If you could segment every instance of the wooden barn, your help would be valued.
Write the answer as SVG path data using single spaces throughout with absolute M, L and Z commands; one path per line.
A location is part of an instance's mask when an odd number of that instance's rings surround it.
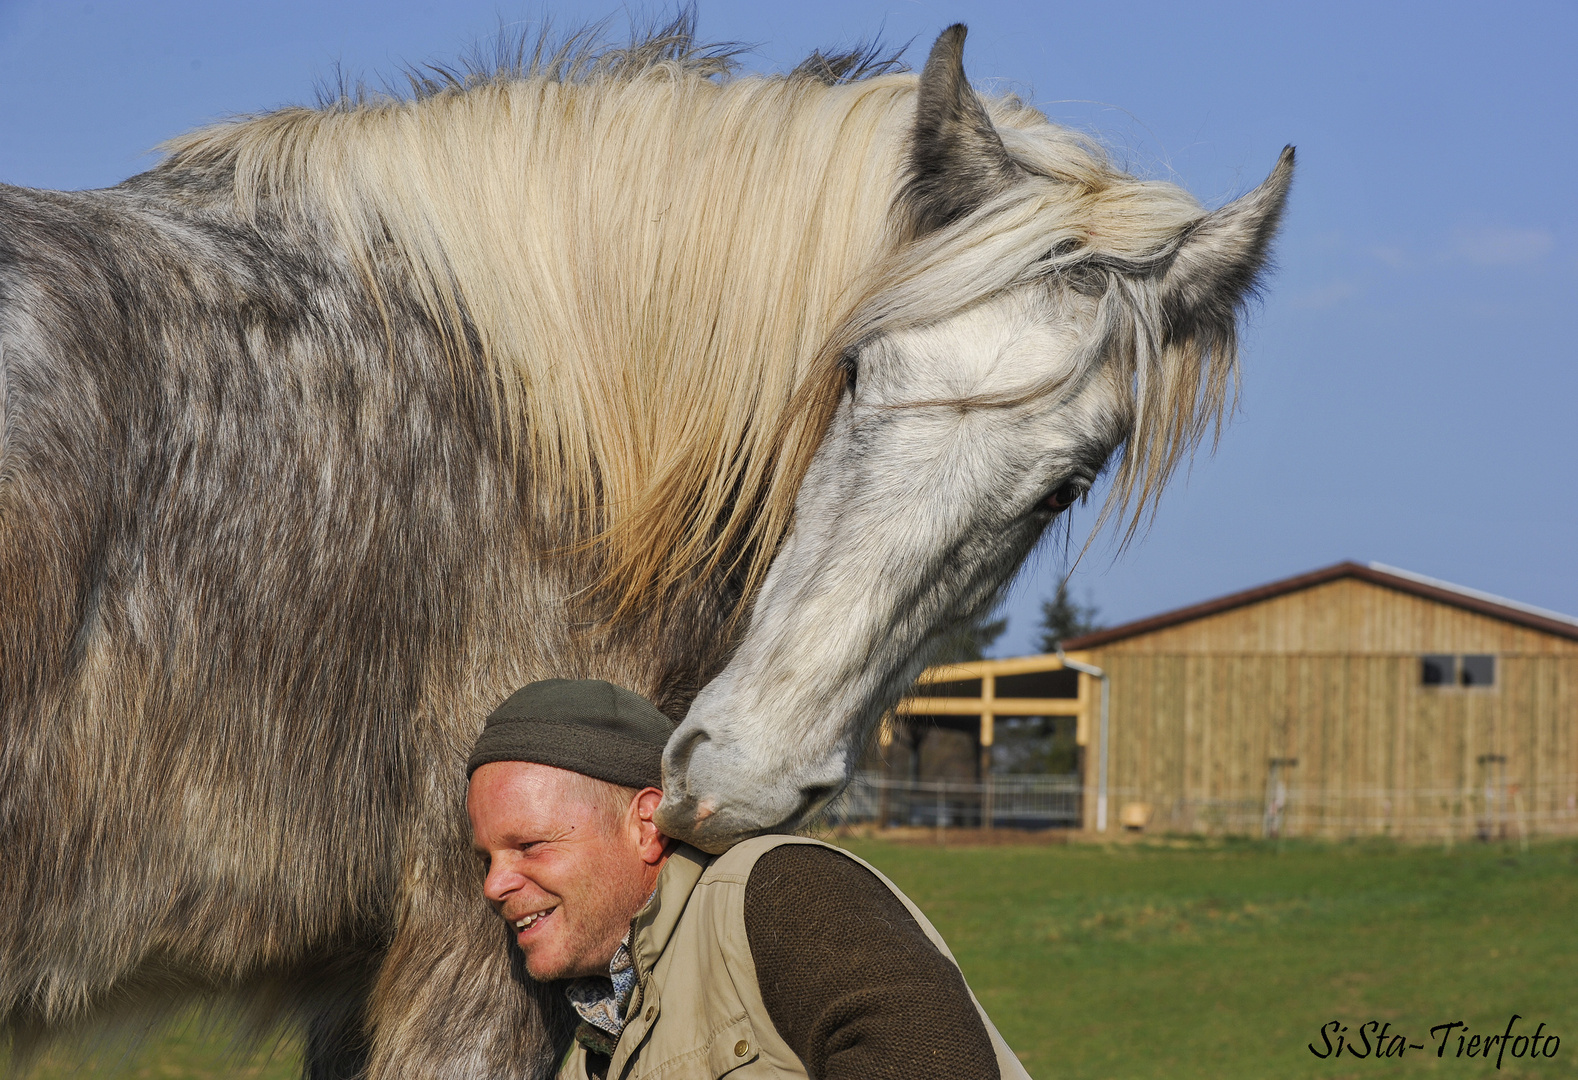
M 1080 826 L 1194 832 L 1342 836 L 1371 834 L 1440 839 L 1578 833 L 1578 619 L 1376 564 L 1345 563 L 1066 641 L 1067 671 L 1056 656 L 995 660 L 928 671 L 918 692 L 897 709 L 896 730 L 919 731 L 934 716 L 964 729 L 975 722 L 981 781 L 991 783 L 992 751 L 1006 716 L 1069 716 L 1082 783 Z M 1103 685 L 1111 689 L 1102 723 Z M 1110 751 L 1102 761 L 1101 728 Z

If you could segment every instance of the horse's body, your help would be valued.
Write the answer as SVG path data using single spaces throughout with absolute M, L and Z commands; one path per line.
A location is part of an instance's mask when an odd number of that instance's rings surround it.
M 1055 515 L 1123 448 L 1115 487 L 1143 505 L 1220 406 L 1233 366 L 1233 327 L 1281 212 L 1288 168 L 1242 201 L 1208 216 L 1177 189 L 1123 177 L 1080 141 L 1010 99 L 981 104 L 962 79 L 959 29 L 943 36 L 925 73 L 842 80 L 835 61 L 780 79 L 728 79 L 674 36 L 605 60 L 553 65 L 395 101 L 282 112 L 186 137 L 159 168 L 107 191 L 61 194 L 0 188 L 0 1017 L 21 1046 L 72 1023 L 170 993 L 224 991 L 307 1022 L 309 1071 L 445 1077 L 543 1076 L 563 1035 L 561 1006 L 513 971 L 505 934 L 481 899 L 462 814 L 464 753 L 487 711 L 515 687 L 544 676 L 604 677 L 637 689 L 683 724 L 666 760 L 668 828 L 709 847 L 793 821 L 837 791 L 874 719 L 916 672 L 937 629 L 988 604 Z

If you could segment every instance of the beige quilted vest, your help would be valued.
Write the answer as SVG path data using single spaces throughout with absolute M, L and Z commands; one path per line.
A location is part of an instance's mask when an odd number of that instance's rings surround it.
M 742 842 L 715 859 L 683 844 L 670 856 L 659 878 L 657 896 L 636 916 L 632 952 L 638 976 L 627 1023 L 612 1056 L 607 1080 L 709 1080 L 727 1075 L 733 1080 L 808 1080 L 804 1065 L 776 1031 L 763 1003 L 745 927 L 744 894 L 750 870 L 764 853 L 783 844 L 820 844 L 812 839 L 789 836 L 765 836 Z M 976 1002 L 997 1056 L 1003 1080 L 1030 1080 L 1026 1071 Z M 944 956 L 953 959 L 942 938 L 918 908 L 881 873 L 856 858 L 899 898 Z M 575 1044 L 560 1067 L 559 1080 L 585 1080 L 585 1049 Z

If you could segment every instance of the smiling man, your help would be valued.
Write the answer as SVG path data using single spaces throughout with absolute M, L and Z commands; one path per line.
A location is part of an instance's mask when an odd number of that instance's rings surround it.
M 606 681 L 548 680 L 520 689 L 491 715 L 470 756 L 468 805 L 475 849 L 487 865 L 483 893 L 512 928 L 529 974 L 540 981 L 560 981 L 581 1022 L 560 1072 L 561 1080 L 813 1077 L 823 1080 L 1029 1077 L 978 1006 L 937 932 L 893 885 L 865 864 L 834 847 L 795 836 L 757 837 L 713 857 L 663 836 L 651 817 L 661 800 L 661 754 L 674 725 L 645 699 Z

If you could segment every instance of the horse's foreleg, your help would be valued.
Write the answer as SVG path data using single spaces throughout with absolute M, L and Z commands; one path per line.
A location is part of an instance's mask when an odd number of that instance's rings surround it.
M 371 1038 L 367 1080 L 472 1080 L 510 1077 L 531 1080 L 551 1077 L 570 1039 L 569 1009 L 559 992 L 533 983 L 524 973 L 517 950 L 511 949 L 506 925 L 485 906 L 474 868 L 462 861 L 423 878 L 415 887 L 372 993 L 368 1018 Z
M 370 1044 L 366 1027 L 366 994 L 351 995 L 311 1016 L 306 1025 L 303 1080 L 358 1080 L 365 1075 L 368 1063 Z

